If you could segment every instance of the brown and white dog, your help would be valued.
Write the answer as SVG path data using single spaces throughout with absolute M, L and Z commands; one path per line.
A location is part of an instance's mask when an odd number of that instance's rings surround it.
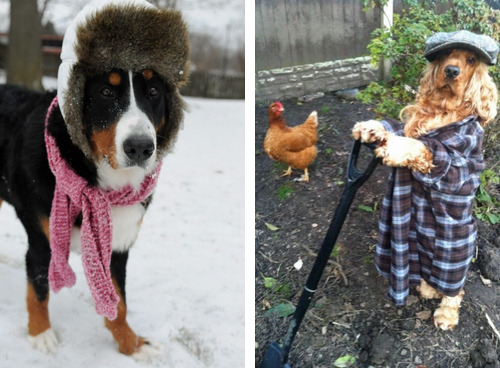
M 443 330 L 452 329 L 458 324 L 459 308 L 464 294 L 463 287 L 466 272 L 472 257 L 470 253 L 475 236 L 475 224 L 471 210 L 480 172 L 483 168 L 481 148 L 482 128 L 494 120 L 497 112 L 497 88 L 488 74 L 488 65 L 478 53 L 466 47 L 452 47 L 441 50 L 434 55 L 421 81 L 415 103 L 404 108 L 399 117 L 405 123 L 397 135 L 389 123 L 372 120 L 356 123 L 352 131 L 353 137 L 364 142 L 379 142 L 375 152 L 385 165 L 410 169 L 406 184 L 412 191 L 408 200 L 413 208 L 409 214 L 408 232 L 403 234 L 414 239 L 398 239 L 384 224 L 380 226 L 379 243 L 386 237 L 391 237 L 391 242 L 409 243 L 410 253 L 413 246 L 415 263 L 410 260 L 409 273 L 415 272 L 416 276 L 409 283 L 415 285 L 423 298 L 441 298 L 441 304 L 434 314 L 434 324 Z M 446 219 L 434 218 L 432 213 L 435 202 L 453 196 L 461 200 L 467 194 L 467 202 L 457 214 L 457 218 L 468 216 L 466 224 L 471 230 L 463 236 L 469 240 L 460 267 L 461 276 L 456 289 L 448 293 L 447 289 L 437 290 L 446 283 L 439 279 L 439 272 L 434 272 L 436 258 L 441 250 L 436 239 L 439 226 L 459 226 L 444 210 Z M 477 121 L 476 136 L 468 136 L 456 142 L 475 141 L 473 163 L 469 162 L 468 152 L 460 151 L 460 147 L 447 147 L 438 152 L 433 149 L 443 146 L 445 140 L 453 139 L 459 130 L 458 125 L 465 120 Z M 437 181 L 455 180 L 454 176 L 461 169 L 466 171 L 470 168 L 467 180 L 473 195 L 460 192 L 464 187 L 450 188 Z M 378 259 L 380 263 L 376 268 L 393 283 L 396 278 L 389 269 L 385 274 L 380 269 L 382 263 L 390 263 L 397 252 L 389 247 L 379 250 Z M 454 235 L 447 234 L 445 242 L 449 247 L 449 257 L 453 258 Z M 428 198 L 420 219 L 413 213 L 421 210 L 414 209 L 422 199 Z M 387 202 L 388 216 L 394 216 L 398 209 L 390 208 L 392 204 Z M 478 170 L 473 173 L 473 164 Z M 415 185 L 419 188 L 416 196 Z M 393 177 L 399 174 L 394 170 Z M 400 298 L 405 301 L 406 294 Z M 448 154 L 454 156 L 442 158 Z M 423 218 L 428 215 L 431 219 Z
M 90 186 L 107 191 L 128 187 L 137 189 L 172 147 L 183 118 L 184 104 L 178 89 L 187 80 L 189 48 L 187 28 L 178 11 L 160 10 L 143 0 L 101 0 L 92 2 L 77 16 L 66 32 L 62 51 L 57 94 L 59 105 L 47 113 L 49 106 L 56 96 L 55 92 L 39 93 L 8 85 L 0 86 L 0 199 L 12 204 L 28 235 L 29 247 L 26 257 L 27 281 L 28 337 L 33 346 L 42 351 L 51 351 L 56 348 L 57 338 L 51 327 L 48 310 L 49 292 L 49 265 L 51 257 L 49 225 L 56 181 L 49 165 L 44 137 L 44 129 L 53 137 L 63 159 L 70 168 Z M 105 318 L 105 326 L 111 331 L 121 353 L 141 359 L 159 354 L 157 348 L 146 339 L 137 335 L 129 326 L 126 319 L 125 278 L 129 250 L 136 239 L 143 216 L 151 199 L 151 195 L 137 204 L 111 207 L 112 231 L 110 270 L 112 283 L 119 298 L 116 319 Z M 72 229 L 71 246 L 80 247 L 80 215 Z

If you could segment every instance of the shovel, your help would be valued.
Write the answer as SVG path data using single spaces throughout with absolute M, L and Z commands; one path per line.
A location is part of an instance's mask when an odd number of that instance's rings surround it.
M 337 239 L 349 209 L 357 191 L 361 186 L 371 175 L 379 162 L 379 159 L 373 154 L 370 162 L 363 172 L 356 167 L 362 142 L 357 139 L 353 144 L 349 158 L 347 168 L 347 181 L 342 196 L 311 271 L 305 285 L 292 319 L 291 320 L 286 334 L 284 338 L 282 346 L 275 342 L 271 343 L 266 352 L 259 368 L 289 368 L 288 359 L 293 341 L 314 294 L 326 265 Z M 364 144 L 373 150 L 374 145 Z

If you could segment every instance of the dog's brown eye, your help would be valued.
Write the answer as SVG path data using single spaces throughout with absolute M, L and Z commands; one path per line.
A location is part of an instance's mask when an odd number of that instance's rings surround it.
M 106 88 L 101 89 L 100 93 L 104 96 L 107 97 L 112 97 L 113 95 L 113 93 L 110 88 L 104 87 Z
M 155 87 L 151 87 L 149 90 L 149 95 L 154 97 L 155 96 L 159 93 L 158 89 Z
M 471 57 L 469 58 L 467 58 L 467 63 L 470 65 L 474 65 L 476 61 L 475 58 Z

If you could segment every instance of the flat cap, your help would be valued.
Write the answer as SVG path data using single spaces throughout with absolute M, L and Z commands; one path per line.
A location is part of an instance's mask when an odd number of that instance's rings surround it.
M 478 35 L 466 30 L 459 30 L 461 31 L 449 32 L 440 32 L 436 33 L 427 40 L 425 45 L 424 56 L 430 61 L 434 60 L 439 52 L 447 49 L 460 48 L 470 50 L 474 52 L 486 62 L 487 64 L 492 65 L 496 64 L 499 50 L 497 42 L 490 37 L 485 35 Z

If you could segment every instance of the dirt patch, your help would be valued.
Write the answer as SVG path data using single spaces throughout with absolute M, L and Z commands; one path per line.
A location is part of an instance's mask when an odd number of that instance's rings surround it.
M 373 175 L 358 191 L 332 255 L 332 261 L 326 269 L 310 308 L 299 330 L 290 355 L 291 367 L 332 367 L 337 358 L 350 355 L 357 359 L 353 367 L 500 367 L 498 341 L 486 318 L 486 312 L 500 329 L 500 288 L 497 282 L 487 286 L 481 281 L 479 267 L 481 256 L 472 266 L 468 275 L 459 326 L 452 332 L 437 331 L 432 322 L 432 314 L 439 302 L 420 299 L 414 289 L 406 306 L 397 308 L 386 297 L 387 283 L 375 270 L 373 255 L 376 241 L 378 208 L 383 196 L 390 168 L 379 166 Z M 255 355 L 257 367 L 267 347 L 273 340 L 281 343 L 290 319 L 268 312 L 271 307 L 296 305 L 304 284 L 342 193 L 347 161 L 352 142 L 350 131 L 354 123 L 375 117 L 369 107 L 358 102 L 341 100 L 331 93 L 325 96 L 299 105 L 296 99 L 282 101 L 285 108 L 284 115 L 288 125 L 300 125 L 313 109 L 319 112 L 319 126 L 318 157 L 310 168 L 310 183 L 294 181 L 303 173 L 296 169 L 291 178 L 279 177 L 286 167 L 272 162 L 263 151 L 262 144 L 268 125 L 266 104 L 256 105 L 256 152 L 255 163 L 256 221 L 255 225 L 256 253 L 256 348 Z M 477 243 L 479 256 L 483 248 L 499 252 L 495 245 L 498 227 L 480 223 Z M 490 152 L 486 162 L 488 167 L 498 160 L 498 155 Z M 299 271 L 293 266 L 301 258 L 303 266 Z

